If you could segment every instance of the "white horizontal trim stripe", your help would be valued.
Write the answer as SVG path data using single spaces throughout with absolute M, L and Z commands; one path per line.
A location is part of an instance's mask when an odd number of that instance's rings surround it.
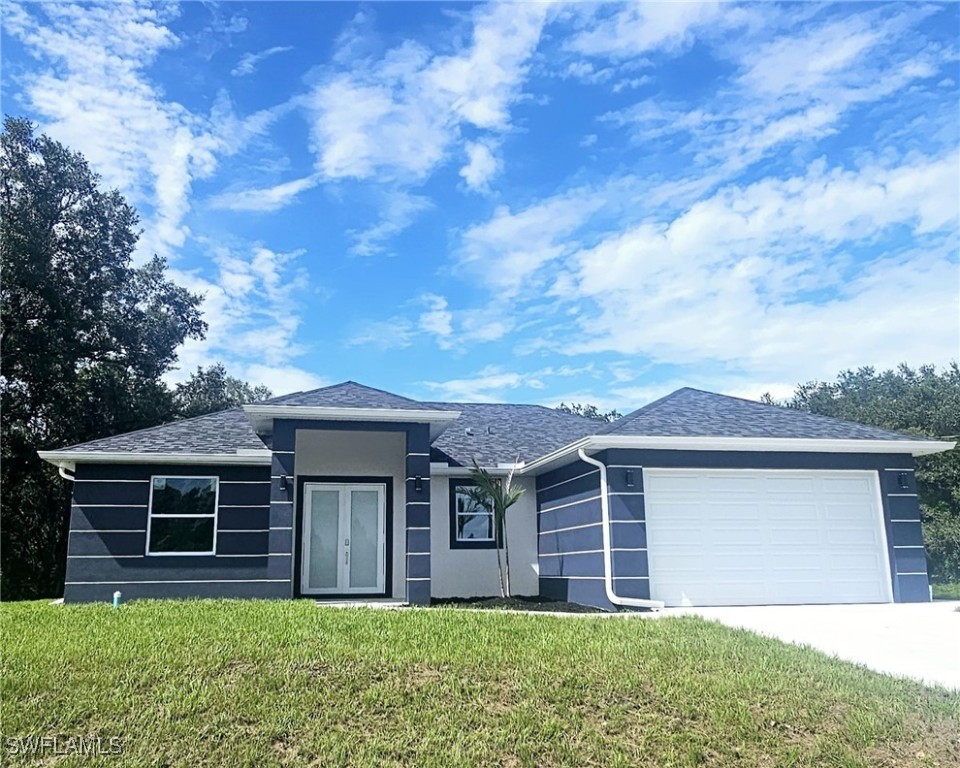
M 539 509 L 541 514 L 554 511 L 565 508 L 589 502 L 596 501 L 601 499 L 601 495 L 598 495 L 575 501 L 568 502 L 549 507 Z
M 270 505 L 277 504 L 294 504 L 293 500 L 276 500 L 272 499 L 270 503 Z
M 270 528 L 266 529 L 219 529 L 217 533 L 256 533 L 269 532 Z
M 247 508 L 266 509 L 270 508 L 270 503 L 266 504 L 253 504 L 231 505 L 219 505 L 220 509 Z
M 646 552 L 648 548 L 644 547 L 613 547 L 610 551 L 637 551 Z
M 888 493 L 887 495 L 891 497 L 916 497 L 919 495 L 916 493 Z
M 585 550 L 565 552 L 549 553 L 540 553 L 539 557 L 559 557 L 569 555 L 591 554 L 602 553 L 603 549 L 595 549 L 593 550 Z
M 612 491 L 607 494 L 610 496 L 643 496 L 645 495 L 643 491 Z
M 601 521 L 592 523 L 545 531 L 540 531 L 537 535 L 543 536 L 573 530 L 578 530 L 601 526 Z
M 295 455 L 296 452 L 291 450 L 292 451 L 282 450 L 272 450 L 272 453 L 277 454 L 291 455 Z
M 895 575 L 900 576 L 926 576 L 929 575 L 925 572 L 899 572 Z
M 431 455 L 428 453 L 416 452 L 406 453 L 406 457 L 428 457 Z
M 293 557 L 293 553 L 289 552 L 268 552 L 266 556 L 275 557 Z
M 276 531 L 288 530 L 292 530 L 292 526 L 274 526 L 269 529 L 269 530 Z
M 882 471 L 895 472 L 915 472 L 915 469 L 911 468 L 886 468 Z
M 100 585 L 123 584 L 133 585 L 142 584 L 208 584 L 231 583 L 289 583 L 291 579 L 224 579 L 220 580 L 156 580 L 134 581 L 69 581 L 64 583 L 68 585 Z
M 126 451 L 37 451 L 38 456 L 46 462 L 69 468 L 79 463 L 110 464 L 149 464 L 162 465 L 167 464 L 212 466 L 219 465 L 268 465 L 270 461 L 270 450 L 251 449 L 246 453 L 202 454 L 198 453 L 157 453 Z
M 637 520 L 633 519 L 631 520 L 615 519 L 611 519 L 610 522 L 612 524 L 644 524 L 647 522 L 644 520 Z
M 420 505 L 424 505 L 428 506 L 432 503 L 428 501 L 405 501 L 406 505 L 409 506 Z
M 93 533 L 99 534 L 104 533 L 146 533 L 146 529 L 70 529 L 69 533 L 76 533 L 80 534 Z
M 428 552 L 407 552 L 406 554 L 408 557 L 413 556 L 428 556 L 432 553 Z
M 913 519 L 891 519 L 890 522 L 893 523 L 910 523 L 921 524 L 922 521 L 918 518 Z
M 408 577 L 404 580 L 409 581 L 430 581 L 430 577 Z
M 252 554 L 248 553 L 246 554 L 220 554 L 216 556 L 219 558 L 249 558 L 253 557 L 260 558 L 268 556 L 268 553 L 256 553 Z
M 599 469 L 595 469 L 576 476 L 567 480 L 561 481 L 539 489 L 535 492 L 541 493 L 567 483 L 595 474 L 599 474 Z
M 141 508 L 145 509 L 148 508 L 148 504 L 98 504 L 72 503 L 71 506 L 81 508 Z
M 406 530 L 409 531 L 413 531 L 424 530 L 428 531 L 431 530 L 430 527 L 407 527 Z
M 220 480 L 220 484 L 270 484 L 269 480 L 246 481 L 224 480 Z
M 68 559 L 129 559 L 134 558 L 141 559 L 145 557 L 142 553 L 138 555 L 68 555 Z
M 78 479 L 73 482 L 80 483 L 150 483 L 149 479 L 145 479 L 141 480 L 137 479 Z
M 609 469 L 633 469 L 642 470 L 645 468 L 640 465 L 627 465 L 611 464 L 606 466 Z
M 924 549 L 924 545 L 894 545 L 893 549 Z
M 649 580 L 650 576 L 614 576 L 613 578 L 615 581 L 626 580 Z

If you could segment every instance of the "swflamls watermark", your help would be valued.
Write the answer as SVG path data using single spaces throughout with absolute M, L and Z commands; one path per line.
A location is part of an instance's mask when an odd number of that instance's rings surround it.
M 4 751 L 9 755 L 32 756 L 56 756 L 77 755 L 94 756 L 119 755 L 123 753 L 123 741 L 118 737 L 109 737 L 74 735 L 36 735 L 9 736 L 4 738 Z

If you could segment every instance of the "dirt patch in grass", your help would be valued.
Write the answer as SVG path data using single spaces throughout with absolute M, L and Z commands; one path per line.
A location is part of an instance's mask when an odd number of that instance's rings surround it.
M 440 599 L 432 601 L 432 607 L 452 607 L 478 609 L 533 611 L 542 612 L 560 612 L 590 614 L 605 612 L 598 608 L 564 601 L 552 600 L 536 597 L 513 597 L 507 598 L 489 597 L 487 598 L 458 598 Z

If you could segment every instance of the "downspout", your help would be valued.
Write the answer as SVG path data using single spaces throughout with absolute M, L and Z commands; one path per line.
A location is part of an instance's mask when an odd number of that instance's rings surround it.
M 578 451 L 579 458 L 586 463 L 598 467 L 600 475 L 600 488 L 604 573 L 604 584 L 607 599 L 614 605 L 627 607 L 644 608 L 655 610 L 664 608 L 664 601 L 622 597 L 617 595 L 614 590 L 612 568 L 612 556 L 610 526 L 610 517 L 608 495 L 607 468 L 602 462 L 587 455 L 582 447 Z
M 68 474 L 63 466 L 58 465 L 58 472 L 61 477 L 72 482 L 75 482 L 75 475 Z

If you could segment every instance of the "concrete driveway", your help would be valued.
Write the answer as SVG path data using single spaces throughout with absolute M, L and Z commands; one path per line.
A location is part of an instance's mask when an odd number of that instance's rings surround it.
M 915 679 L 928 684 L 937 684 L 960 691 L 960 601 L 941 601 L 930 603 L 911 604 L 670 608 L 661 611 L 663 616 L 696 615 L 734 627 L 743 628 L 790 643 L 807 645 L 845 660 L 861 664 L 878 672 Z

